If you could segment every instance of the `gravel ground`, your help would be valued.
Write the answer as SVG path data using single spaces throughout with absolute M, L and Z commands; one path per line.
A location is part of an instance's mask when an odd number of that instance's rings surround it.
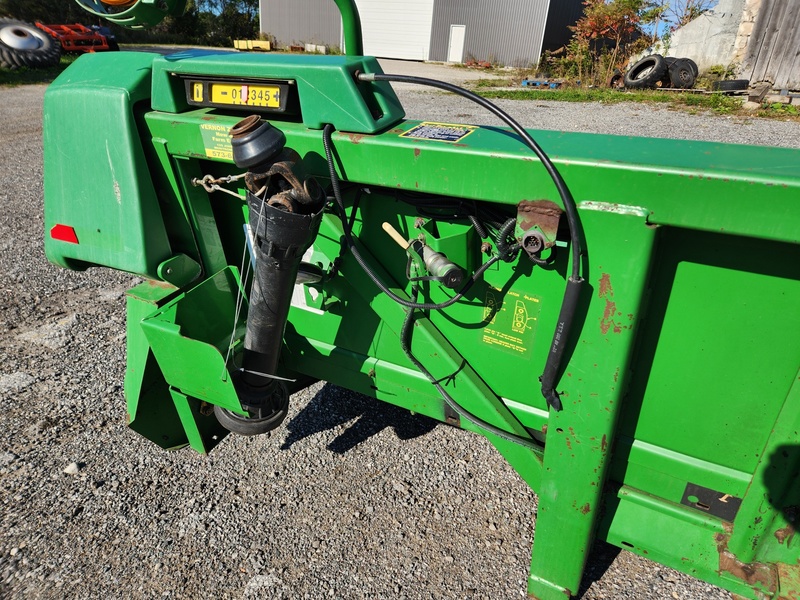
M 0 264 L 3 270 L 0 313 L 0 595 L 4 598 L 384 598 L 523 598 L 534 527 L 535 496 L 485 440 L 322 382 L 295 396 L 286 425 L 271 436 L 248 439 L 230 436 L 206 458 L 187 450 L 168 454 L 126 428 L 122 388 L 124 369 L 124 290 L 133 283 L 130 276 L 105 270 L 71 273 L 47 264 L 42 249 L 41 103 L 45 86 L 0 89 L 0 113 L 4 142 L 0 147 Z M 525 126 L 800 146 L 800 127 L 793 123 L 697 116 L 638 106 L 502 102 Z M 629 553 L 599 543 L 591 558 L 582 588 L 583 599 L 724 599 L 728 593 Z M 460 101 L 412 88 L 400 92 L 410 118 L 485 123 L 485 117 Z M 463 78 L 462 72 L 446 69 L 453 80 Z

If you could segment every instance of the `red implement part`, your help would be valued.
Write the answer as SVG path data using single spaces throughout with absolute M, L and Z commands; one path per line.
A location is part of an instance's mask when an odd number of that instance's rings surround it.
M 64 52 L 85 52 L 108 51 L 111 49 L 105 36 L 102 35 L 95 31 L 80 24 L 67 24 L 45 25 L 36 21 L 35 25 L 59 41 L 62 46 Z

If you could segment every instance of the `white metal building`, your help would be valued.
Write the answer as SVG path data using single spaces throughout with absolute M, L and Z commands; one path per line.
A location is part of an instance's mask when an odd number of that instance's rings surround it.
M 515 66 L 523 66 L 537 62 L 543 50 L 562 47 L 572 35 L 568 28 L 576 22 L 582 11 L 582 0 L 355 0 L 361 19 L 365 54 L 388 58 L 458 62 L 462 62 L 468 57 Z M 308 43 L 342 47 L 342 26 L 337 7 L 333 0 L 260 0 L 261 31 L 274 37 L 280 46 Z

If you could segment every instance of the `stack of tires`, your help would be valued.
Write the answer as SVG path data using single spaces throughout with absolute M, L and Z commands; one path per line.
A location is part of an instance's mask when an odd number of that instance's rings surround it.
M 61 44 L 45 32 L 30 24 L 10 19 L 0 18 L 0 67 L 8 69 L 15 69 L 20 67 L 43 68 L 53 66 L 59 63 L 61 55 Z
M 698 73 L 698 67 L 693 60 L 686 58 L 664 57 L 658 54 L 653 54 L 640 60 L 630 67 L 624 76 L 624 85 L 628 88 L 645 88 L 666 87 L 682 89 L 689 89 L 694 86 Z

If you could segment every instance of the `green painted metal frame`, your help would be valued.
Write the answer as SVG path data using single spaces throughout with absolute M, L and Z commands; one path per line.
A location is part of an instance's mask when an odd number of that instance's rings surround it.
M 553 269 L 540 269 L 525 261 L 494 265 L 464 300 L 445 310 L 417 314 L 412 351 L 470 412 L 502 429 L 540 442 L 531 450 L 461 421 L 460 427 L 486 436 L 540 496 L 528 592 L 540 599 L 561 598 L 578 591 L 586 557 L 596 537 L 752 598 L 793 598 L 799 587 L 800 538 L 794 535 L 800 504 L 794 478 L 800 468 L 800 313 L 800 152 L 794 150 L 537 131 L 531 133 L 555 162 L 576 197 L 587 244 L 584 271 L 588 284 L 561 383 L 564 411 L 549 411 L 537 390 L 570 264 L 562 246 Z M 390 89 L 375 91 L 393 112 L 376 127 L 369 113 L 365 92 L 349 75 L 369 60 L 238 58 L 186 54 L 153 61 L 153 110 L 120 104 L 135 116 L 121 134 L 130 148 L 142 145 L 141 162 L 152 180 L 159 208 L 146 207 L 146 218 L 160 217 L 169 243 L 164 258 L 136 271 L 124 253 L 154 254 L 146 239 L 118 254 L 118 240 L 79 252 L 104 252 L 101 264 L 163 278 L 165 262 L 178 257 L 197 265 L 171 284 L 142 284 L 129 293 L 127 398 L 132 427 L 168 449 L 187 444 L 205 453 L 223 436 L 207 410 L 210 403 L 237 409 L 223 369 L 226 347 L 198 331 L 195 303 L 223 322 L 230 321 L 243 245 L 244 202 L 190 185 L 194 177 L 235 173 L 231 160 L 212 150 L 203 128 L 227 131 L 242 114 L 186 106 L 178 74 L 288 78 L 308 83 L 301 95 L 302 118 L 276 119 L 305 174 L 327 177 L 320 128 L 329 118 L 354 130 L 332 136 L 342 181 L 371 190 L 356 207 L 353 186 L 345 194 L 359 246 L 397 295 L 409 295 L 404 254 L 381 231 L 386 220 L 407 237 L 419 235 L 473 269 L 483 261 L 471 223 L 457 219 L 415 228 L 419 214 L 404 201 L 412 193 L 490 203 L 513 214 L 520 200 L 559 199 L 551 182 L 521 142 L 502 128 L 480 127 L 455 144 L 401 137 L 419 122 L 402 120 Z M 399 349 L 399 332 L 407 312 L 378 291 L 348 253 L 341 256 L 342 224 L 333 213 L 325 215 L 310 258 L 326 270 L 336 261 L 339 274 L 305 293 L 306 302 L 292 307 L 285 335 L 284 375 L 324 379 L 442 421 L 447 418 L 443 399 Z M 45 157 L 47 214 L 70 217 L 72 194 L 89 198 L 95 189 L 87 167 L 65 162 L 58 148 L 66 142 L 54 118 L 45 137 L 54 145 Z M 53 84 L 46 110 L 57 112 L 61 97 L 91 94 L 90 65 L 81 59 Z M 735 518 L 726 520 L 682 498 L 690 483 L 742 501 Z M 221 380 L 196 386 L 190 370 L 213 364 Z M 47 241 L 50 259 L 72 267 L 62 242 Z M 509 315 L 521 305 L 530 316 L 518 336 Z M 449 292 L 432 284 L 427 292 L 433 301 L 446 300 Z M 95 212 L 87 228 L 114 217 Z M 316 80 L 333 86 L 320 95 L 313 91 Z M 323 99 L 333 97 L 338 105 L 332 110 Z M 241 339 L 242 313 L 233 346 Z M 121 83 L 140 90 L 140 80 Z

